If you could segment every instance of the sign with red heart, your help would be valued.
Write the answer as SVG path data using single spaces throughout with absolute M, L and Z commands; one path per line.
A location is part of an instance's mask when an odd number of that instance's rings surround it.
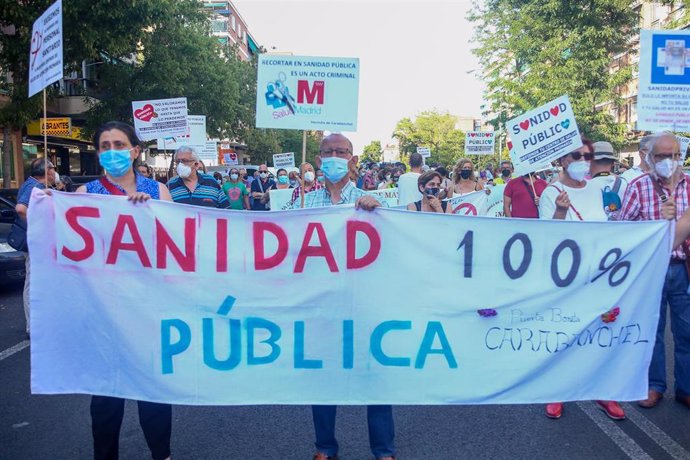
M 183 97 L 182 98 L 162 99 L 157 100 L 137 101 L 132 101 L 132 113 L 135 129 L 138 135 L 141 140 L 152 140 L 160 138 L 171 138 L 169 137 L 188 135 L 188 126 L 187 117 L 188 113 L 187 106 L 187 99 Z
M 494 147 L 495 141 L 494 136 L 494 132 L 471 131 L 466 134 L 465 151 L 467 154 L 484 155 L 490 155 L 494 154 Z

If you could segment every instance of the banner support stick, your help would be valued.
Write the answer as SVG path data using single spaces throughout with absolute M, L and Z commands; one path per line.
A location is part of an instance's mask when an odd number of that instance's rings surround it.
M 44 164 L 45 182 L 45 186 L 47 190 L 49 188 L 48 177 L 48 159 L 49 151 L 48 153 L 47 132 L 47 101 L 46 90 L 44 87 L 43 92 L 43 117 L 44 151 Z
M 304 177 L 303 179 L 304 172 L 302 166 L 300 166 L 300 208 L 304 208 L 304 199 L 305 201 L 304 192 Z M 305 129 L 303 132 L 302 156 L 302 164 L 306 163 L 306 152 L 307 132 Z

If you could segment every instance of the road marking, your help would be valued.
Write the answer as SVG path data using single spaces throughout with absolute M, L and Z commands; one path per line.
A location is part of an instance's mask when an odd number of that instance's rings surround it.
M 689 452 L 669 436 L 661 429 L 637 410 L 629 403 L 622 404 L 626 413 L 626 417 L 636 425 L 674 459 L 690 460 L 690 452 Z
M 579 408 L 631 459 L 640 460 L 652 460 L 652 457 L 649 455 L 629 436 L 600 410 L 596 407 L 594 402 L 584 401 L 580 401 L 576 403 Z
M 7 349 L 0 352 L 0 361 L 1 361 L 28 347 L 30 344 L 30 340 L 25 340 Z

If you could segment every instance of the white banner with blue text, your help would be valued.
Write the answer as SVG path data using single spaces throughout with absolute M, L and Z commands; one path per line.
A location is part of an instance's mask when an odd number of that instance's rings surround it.
M 369 213 L 350 206 L 267 213 L 221 210 L 156 201 L 135 205 L 123 197 L 54 193 L 51 197 L 35 189 L 29 213 L 29 242 L 31 254 L 31 386 L 34 394 L 83 393 L 179 404 L 214 405 L 281 404 L 458 404 L 536 403 L 578 400 L 638 400 L 647 396 L 647 372 L 654 344 L 662 285 L 670 254 L 670 222 L 574 222 L 487 218 L 381 209 Z

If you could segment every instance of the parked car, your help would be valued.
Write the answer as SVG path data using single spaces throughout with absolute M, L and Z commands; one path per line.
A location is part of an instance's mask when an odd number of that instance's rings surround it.
M 24 281 L 25 275 L 25 264 L 26 254 L 11 247 L 7 242 L 7 236 L 14 221 L 16 216 L 15 206 L 16 194 L 17 190 L 3 190 L 0 193 L 0 286 L 5 286 L 12 283 L 19 283 Z

